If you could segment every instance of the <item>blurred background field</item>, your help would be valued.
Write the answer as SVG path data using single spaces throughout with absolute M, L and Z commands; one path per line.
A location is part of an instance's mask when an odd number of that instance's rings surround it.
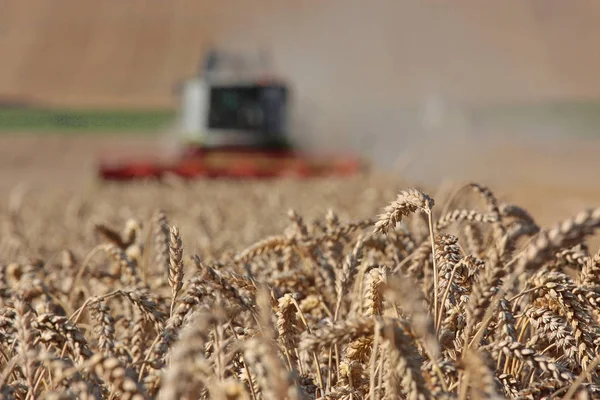
M 181 106 L 177 90 L 181 82 L 197 74 L 207 50 L 215 46 L 235 50 L 266 51 L 273 71 L 289 80 L 294 95 L 289 134 L 300 147 L 318 152 L 333 151 L 356 153 L 368 160 L 374 170 L 434 187 L 449 181 L 477 180 L 508 195 L 553 221 L 585 206 L 600 204 L 600 191 L 595 188 L 600 120 L 600 54 L 595 50 L 600 31 L 600 4 L 589 1 L 538 0 L 490 2 L 461 0 L 450 3 L 443 1 L 275 1 L 271 0 L 203 2 L 188 0 L 105 0 L 0 0 L 0 187 L 7 189 L 21 182 L 36 185 L 77 185 L 94 180 L 94 163 L 100 156 L 148 154 L 173 145 L 176 118 Z

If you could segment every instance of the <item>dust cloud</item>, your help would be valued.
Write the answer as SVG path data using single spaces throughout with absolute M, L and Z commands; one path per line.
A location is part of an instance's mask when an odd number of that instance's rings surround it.
M 298 145 L 313 152 L 332 153 L 346 152 L 357 153 L 370 160 L 375 167 L 394 170 L 409 178 L 436 184 L 443 178 L 469 179 L 475 177 L 472 168 L 475 153 L 492 149 L 498 140 L 522 140 L 524 128 L 529 139 L 560 137 L 571 130 L 569 125 L 557 127 L 536 119 L 528 120 L 526 126 L 503 124 L 492 117 L 480 117 L 472 110 L 489 105 L 536 102 L 577 95 L 595 85 L 577 82 L 577 76 L 568 74 L 570 65 L 553 65 L 546 35 L 560 18 L 561 3 L 545 2 L 544 10 L 537 1 L 504 2 L 386 1 L 361 2 L 357 0 L 310 2 L 292 8 L 275 5 L 264 13 L 240 14 L 239 18 L 222 29 L 218 44 L 233 50 L 265 49 L 269 51 L 273 71 L 289 80 L 294 98 L 291 119 L 291 137 Z

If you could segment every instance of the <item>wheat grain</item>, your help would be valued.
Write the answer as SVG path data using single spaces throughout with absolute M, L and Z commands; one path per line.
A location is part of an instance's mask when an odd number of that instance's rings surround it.
M 168 278 L 172 291 L 172 300 L 170 310 L 170 314 L 172 315 L 177 296 L 183 285 L 184 270 L 182 242 L 178 227 L 171 227 L 170 230 L 169 253 L 169 263 Z
M 401 221 L 403 216 L 407 216 L 420 210 L 426 213 L 430 212 L 434 205 L 434 200 L 426 194 L 414 188 L 410 188 L 400 192 L 397 196 L 396 200 L 386 207 L 375 224 L 375 233 L 384 233 Z

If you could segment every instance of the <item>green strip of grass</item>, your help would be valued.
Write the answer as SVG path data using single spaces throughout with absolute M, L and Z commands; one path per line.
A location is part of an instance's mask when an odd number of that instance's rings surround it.
M 106 132 L 151 132 L 160 130 L 172 122 L 175 117 L 175 112 L 170 110 L 65 110 L 43 109 L 7 109 L 0 109 L 0 132 L 56 132 L 63 133 Z
M 522 105 L 514 105 L 483 107 L 475 107 L 470 110 L 470 114 L 479 120 L 507 127 L 520 127 L 525 129 L 529 126 L 539 126 L 543 123 L 550 128 L 555 127 L 568 129 L 574 133 L 588 135 L 598 135 L 600 131 L 600 101 L 591 100 L 585 101 L 552 102 Z
M 22 108 L 0 108 L 0 133 L 16 133 L 20 132 L 37 133 L 63 133 L 67 134 L 86 133 L 157 133 L 171 124 L 176 116 L 176 111 L 172 110 L 69 110 Z M 509 129 L 517 127 L 522 130 L 530 126 L 536 127 L 543 123 L 550 127 L 561 126 L 568 128 L 578 133 L 596 135 L 600 134 L 600 101 L 579 101 L 517 105 L 489 106 L 481 105 L 465 109 L 470 118 L 485 124 L 504 126 Z M 405 110 L 399 109 L 398 112 L 405 112 L 408 120 L 417 115 L 416 110 Z

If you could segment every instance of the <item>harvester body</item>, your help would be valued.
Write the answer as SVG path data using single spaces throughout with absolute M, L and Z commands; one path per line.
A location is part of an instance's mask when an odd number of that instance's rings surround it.
M 361 163 L 354 157 L 318 157 L 298 152 L 290 141 L 287 122 L 290 102 L 290 91 L 285 81 L 274 77 L 264 71 L 264 58 L 259 56 L 258 65 L 248 65 L 247 60 L 235 54 L 224 54 L 213 51 L 205 58 L 200 75 L 186 81 L 179 87 L 180 103 L 176 132 L 179 150 L 174 159 L 158 161 L 149 159 L 106 164 L 100 166 L 101 178 L 108 180 L 126 180 L 144 178 L 158 178 L 168 175 L 175 175 L 185 178 L 260 178 L 290 176 L 303 177 L 352 175 L 360 171 Z

